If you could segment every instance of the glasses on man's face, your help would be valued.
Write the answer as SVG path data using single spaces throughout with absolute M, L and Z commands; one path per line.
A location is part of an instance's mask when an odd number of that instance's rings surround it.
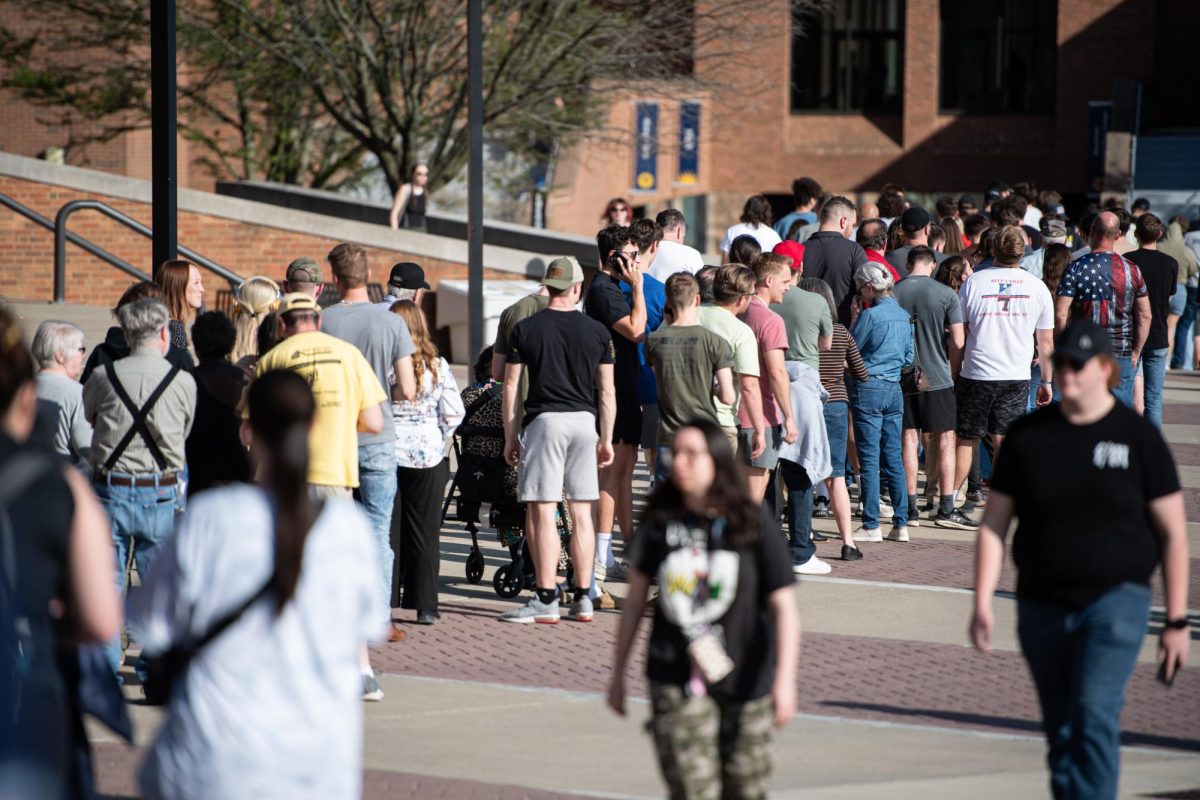
M 640 252 L 637 250 L 630 251 L 623 251 L 623 255 L 631 261 L 636 260 L 640 257 Z
M 82 346 L 78 348 L 78 353 L 82 354 L 86 353 L 87 348 L 85 347 L 87 346 Z

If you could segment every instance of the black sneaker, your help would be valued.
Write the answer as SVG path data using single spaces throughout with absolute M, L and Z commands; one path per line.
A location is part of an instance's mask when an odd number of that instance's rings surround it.
M 820 542 L 827 541 L 831 539 L 831 537 L 818 531 L 813 530 L 811 534 L 813 541 Z
M 967 492 L 965 496 L 965 501 L 975 507 L 982 507 L 986 505 L 985 497 L 982 491 Z
M 832 511 L 826 506 L 815 506 L 812 516 L 818 519 L 830 519 L 834 516 Z
M 956 509 L 947 514 L 939 513 L 934 517 L 934 523 L 937 527 L 964 530 L 974 530 L 978 528 L 980 523 L 975 521 Z
M 845 561 L 854 561 L 863 559 L 863 555 L 860 549 L 847 545 L 843 545 L 841 549 L 841 558 Z

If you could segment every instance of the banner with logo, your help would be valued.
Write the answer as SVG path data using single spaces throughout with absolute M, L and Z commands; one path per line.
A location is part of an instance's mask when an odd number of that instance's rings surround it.
M 677 183 L 681 185 L 693 185 L 698 182 L 699 170 L 700 104 L 695 102 L 682 102 L 680 106 L 679 147 Z
M 634 189 L 638 191 L 653 191 L 657 189 L 658 133 L 658 104 L 653 102 L 637 102 L 636 107 L 636 129 Z

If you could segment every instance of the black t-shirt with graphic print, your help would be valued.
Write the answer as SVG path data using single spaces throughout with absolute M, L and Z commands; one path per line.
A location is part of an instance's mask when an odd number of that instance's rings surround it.
M 772 592 L 794 583 L 790 553 L 777 524 L 764 512 L 761 524 L 763 532 L 756 543 L 747 548 L 730 549 L 727 535 L 721 537 L 719 550 L 725 562 L 716 567 L 716 551 L 711 561 L 707 555 L 714 522 L 687 514 L 662 527 L 648 518 L 643 524 L 631 548 L 631 562 L 641 573 L 658 578 L 660 597 L 656 607 L 647 656 L 647 676 L 651 681 L 683 686 L 690 680 L 692 665 L 687 651 L 688 641 L 679 625 L 666 618 L 662 603 L 685 601 L 696 590 L 696 565 L 712 565 L 706 598 L 720 614 L 710 623 L 735 666 L 732 672 L 708 690 L 718 702 L 741 703 L 768 695 L 775 676 L 776 642 L 774 623 L 766 600 Z M 736 576 L 736 589 L 730 594 L 730 584 Z
M 1181 489 L 1172 454 L 1156 427 L 1118 401 L 1107 415 L 1092 424 L 1076 425 L 1067 421 L 1057 403 L 1021 418 L 1009 431 L 992 473 L 991 489 L 1012 497 L 1018 526 L 1013 543 L 1013 558 L 1018 570 L 1017 597 L 1081 609 L 1109 590 L 1124 582 L 1147 583 L 1161 557 L 1161 546 L 1149 513 L 1149 502 Z

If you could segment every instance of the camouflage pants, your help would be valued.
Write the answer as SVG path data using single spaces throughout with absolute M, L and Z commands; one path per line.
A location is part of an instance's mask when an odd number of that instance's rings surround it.
M 672 800 L 723 800 L 765 798 L 768 793 L 771 765 L 770 743 L 773 720 L 773 705 L 770 695 L 744 704 L 719 704 L 710 696 L 689 698 L 682 687 L 654 682 L 651 686 L 652 718 L 647 727 L 653 734 L 662 772 Z

